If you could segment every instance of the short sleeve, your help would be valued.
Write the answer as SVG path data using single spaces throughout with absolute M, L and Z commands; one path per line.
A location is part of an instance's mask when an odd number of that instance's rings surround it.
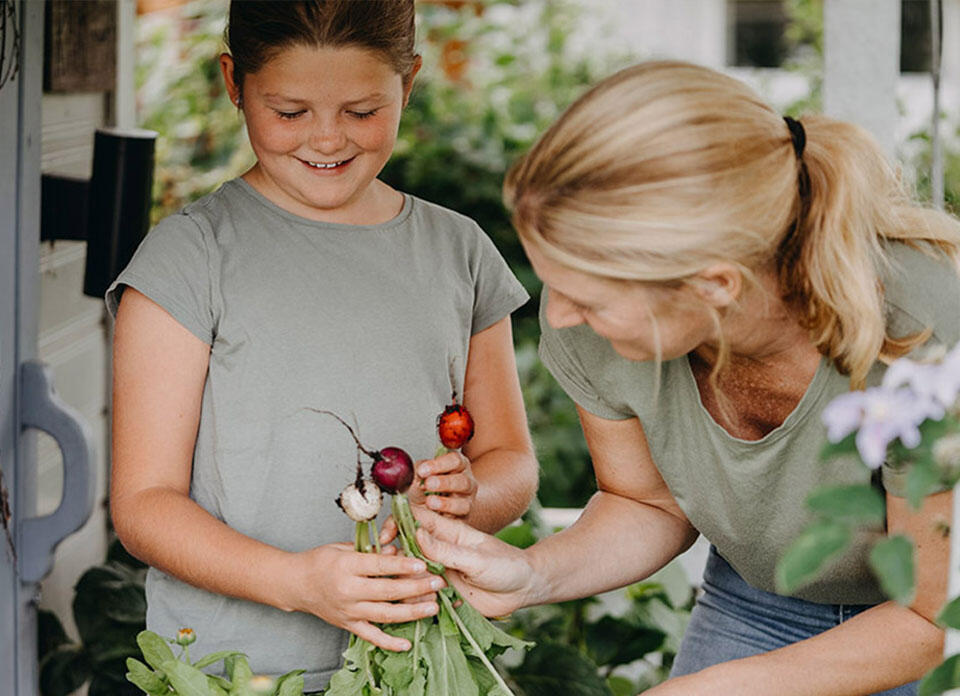
M 212 344 L 215 333 L 215 320 L 212 299 L 211 256 L 207 241 L 199 225 L 186 213 L 178 213 L 165 218 L 146 235 L 129 263 L 107 290 L 105 297 L 107 309 L 115 318 L 123 290 L 131 286 L 162 307 L 189 331 L 208 344 Z
M 599 393 L 589 375 L 591 367 L 585 366 L 580 351 L 591 352 L 585 343 L 594 340 L 601 340 L 587 326 L 580 326 L 558 330 L 550 327 L 545 317 L 545 311 L 548 289 L 544 288 L 541 295 L 540 316 L 541 337 L 539 343 L 539 355 L 541 360 L 571 399 L 590 413 L 609 420 L 624 420 L 634 417 L 635 413 L 624 411 L 613 406 Z
M 529 295 L 514 275 L 491 239 L 477 227 L 477 248 L 474 278 L 474 302 L 471 329 L 471 335 L 477 334 L 510 314 L 529 300 Z
M 884 463 L 881 470 L 881 478 L 884 490 L 892 496 L 902 498 L 907 497 L 907 485 L 909 470 L 909 466 L 894 466 Z M 946 491 L 951 489 L 951 486 L 945 483 L 942 483 L 929 493 L 937 493 Z

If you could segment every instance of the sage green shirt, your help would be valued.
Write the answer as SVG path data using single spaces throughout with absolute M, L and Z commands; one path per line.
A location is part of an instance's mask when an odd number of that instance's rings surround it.
M 809 493 L 821 485 L 870 482 L 870 471 L 853 458 L 821 461 L 818 454 L 826 441 L 826 429 L 819 416 L 831 399 L 849 390 L 849 379 L 823 358 L 799 404 L 783 423 L 757 442 L 735 438 L 717 424 L 704 407 L 686 356 L 662 362 L 659 391 L 656 387 L 657 367 L 653 362 L 635 362 L 618 355 L 609 343 L 585 325 L 554 331 L 545 320 L 541 304 L 540 357 L 572 399 L 588 412 L 606 419 L 619 420 L 637 417 L 643 425 L 654 462 L 677 502 L 691 522 L 750 585 L 775 593 L 775 562 L 813 518 L 804 503 Z M 892 336 L 903 336 L 930 327 L 934 332 L 930 342 L 953 346 L 960 337 L 960 280 L 951 264 L 897 242 L 889 247 L 894 267 L 883 275 L 888 323 Z M 865 533 L 815 581 L 796 592 L 795 596 L 819 603 L 868 604 L 885 600 L 869 568 L 866 556 L 871 537 L 883 530 Z M 903 478 L 884 466 L 883 483 L 892 495 L 903 495 Z M 877 362 L 868 378 L 868 385 L 879 384 L 886 367 Z
M 498 322 L 528 299 L 488 236 L 471 219 L 407 194 L 400 214 L 385 223 L 367 226 L 325 223 L 301 218 L 273 204 L 239 178 L 161 221 L 146 237 L 131 261 L 106 294 L 107 307 L 115 314 L 124 287 L 133 287 L 161 306 L 179 323 L 211 347 L 193 462 L 190 497 L 211 514 L 245 535 L 291 552 L 354 539 L 354 525 L 333 501 L 354 478 L 358 451 L 349 433 L 337 421 L 305 409 L 328 409 L 355 423 L 367 448 L 402 447 L 415 459 L 432 458 L 437 446 L 435 419 L 451 398 L 451 362 L 461 391 L 471 337 Z M 346 632 L 308 613 L 288 612 L 198 588 L 152 567 L 146 582 L 148 628 L 169 637 L 186 625 L 196 630 L 195 656 L 227 649 L 245 651 L 255 672 L 276 675 L 303 668 L 307 690 L 321 689 L 339 665 L 348 639 Z

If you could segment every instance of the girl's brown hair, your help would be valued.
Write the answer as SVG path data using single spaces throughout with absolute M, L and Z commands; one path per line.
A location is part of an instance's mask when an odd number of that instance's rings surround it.
M 817 346 L 859 388 L 876 359 L 895 359 L 926 339 L 926 335 L 888 337 L 880 275 L 886 261 L 884 240 L 927 242 L 957 260 L 960 243 L 960 221 L 909 201 L 896 173 L 872 138 L 860 127 L 821 116 L 802 116 L 807 142 L 801 158 L 809 179 L 809 191 L 800 199 L 801 166 L 785 119 L 740 81 L 704 67 L 673 61 L 655 61 L 627 68 L 601 82 L 572 105 L 509 172 L 503 191 L 520 237 L 560 264 L 602 277 L 654 283 L 658 287 L 683 285 L 717 261 L 736 262 L 748 280 L 756 280 L 757 271 L 771 271 L 779 278 L 779 291 Z M 713 371 L 713 382 L 727 352 L 721 335 L 720 357 Z
M 405 84 L 411 79 L 416 61 L 414 0 L 232 0 L 224 38 L 234 62 L 234 81 L 242 89 L 244 75 L 256 72 L 278 52 L 293 45 L 320 46 L 354 46 L 374 51 L 403 78 Z

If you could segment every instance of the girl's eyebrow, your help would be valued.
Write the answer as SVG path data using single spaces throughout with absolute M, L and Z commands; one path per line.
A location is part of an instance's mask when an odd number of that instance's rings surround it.
M 274 92 L 263 93 L 265 99 L 290 103 L 301 104 L 309 103 L 309 99 L 300 98 Z M 383 100 L 387 98 L 386 94 L 382 92 L 375 92 L 360 98 L 344 102 L 344 106 L 349 106 L 374 101 L 374 102 Z

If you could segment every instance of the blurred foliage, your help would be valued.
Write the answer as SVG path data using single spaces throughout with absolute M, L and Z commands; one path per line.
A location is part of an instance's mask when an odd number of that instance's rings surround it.
M 242 173 L 255 161 L 245 135 L 242 118 L 227 96 L 220 73 L 218 57 L 224 49 L 222 37 L 227 3 L 222 0 L 195 0 L 186 4 L 140 16 L 137 26 L 137 60 L 135 76 L 140 127 L 158 131 L 152 219 L 154 223 L 214 189 L 221 183 Z
M 956 145 L 960 140 L 960 122 L 954 123 L 952 133 L 944 132 L 950 129 L 949 123 L 941 122 L 941 141 L 943 149 L 944 189 L 944 208 L 955 215 L 960 215 L 960 149 Z M 911 143 L 919 146 L 909 163 L 909 169 L 915 173 L 915 188 L 917 196 L 922 200 L 931 200 L 932 194 L 931 172 L 932 168 L 932 143 L 929 129 L 912 134 L 910 138 Z M 952 142 L 954 147 L 948 146 Z
M 125 680 L 126 659 L 138 654 L 136 635 L 145 628 L 146 604 L 144 586 L 146 567 L 127 553 L 116 539 L 110 545 L 105 563 L 87 569 L 77 582 L 72 606 L 74 619 L 80 638 L 79 642 L 71 642 L 58 616 L 47 610 L 38 610 L 39 689 L 41 696 L 68 696 L 86 684 L 88 696 L 135 696 L 141 692 Z
M 805 76 L 809 85 L 808 94 L 790 105 L 784 110 L 788 116 L 798 117 L 805 113 L 818 113 L 822 111 L 822 94 L 824 63 L 823 42 L 823 0 L 787 0 L 785 7 L 788 19 L 784 36 L 790 48 L 789 56 L 783 67 L 788 71 L 797 72 Z

